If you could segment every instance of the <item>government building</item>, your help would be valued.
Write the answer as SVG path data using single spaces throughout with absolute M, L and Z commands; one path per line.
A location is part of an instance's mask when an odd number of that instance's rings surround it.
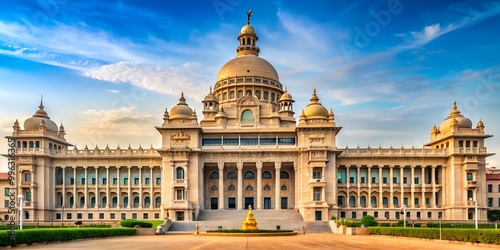
M 77 148 L 67 141 L 65 128 L 51 120 L 42 103 L 32 117 L 24 121 L 23 126 L 16 120 L 10 137 L 16 140 L 17 193 L 23 193 L 23 217 L 25 222 L 48 221 L 118 221 L 125 218 L 146 219 L 161 219 L 168 217 L 175 221 L 195 221 L 201 210 L 244 210 L 250 205 L 256 210 L 292 210 L 300 214 L 304 221 L 327 221 L 332 217 L 358 220 L 367 215 L 374 216 L 380 222 L 394 222 L 406 215 L 408 220 L 425 222 L 440 220 L 473 222 L 476 215 L 480 222 L 486 222 L 488 206 L 487 199 L 486 157 L 493 155 L 486 150 L 485 139 L 490 137 L 480 119 L 475 125 L 450 103 L 450 114 L 437 126 L 429 124 L 430 139 L 422 148 L 358 148 L 341 148 L 336 146 L 336 137 L 342 133 L 332 109 L 321 104 L 320 98 L 332 98 L 311 87 L 310 103 L 303 107 L 296 107 L 292 96 L 284 87 L 275 68 L 267 61 L 259 57 L 258 37 L 249 20 L 237 36 L 236 57 L 222 66 L 213 86 L 202 101 L 201 117 L 190 107 L 181 92 L 178 104 L 165 112 L 150 129 L 156 129 L 161 140 L 161 147 L 155 148 Z M 14 189 L 4 180 L 0 184 L 6 195 Z M 7 214 L 6 208 L 1 208 L 0 215 L 4 218 Z

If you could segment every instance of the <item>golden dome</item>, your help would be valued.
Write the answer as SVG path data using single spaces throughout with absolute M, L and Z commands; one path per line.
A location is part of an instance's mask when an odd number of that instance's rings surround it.
M 248 35 L 246 34 L 256 35 L 255 30 L 251 25 L 247 24 L 244 26 L 243 26 L 240 32 L 240 35 Z
M 319 99 L 316 94 L 316 89 L 313 89 L 313 94 L 310 100 L 311 101 L 306 107 L 303 111 L 304 115 L 308 118 L 319 117 L 323 118 L 327 118 L 329 117 L 329 113 L 327 109 L 320 103 L 319 104 Z
M 440 124 L 439 129 L 440 132 L 447 130 L 450 127 L 456 125 L 460 128 L 472 128 L 472 121 L 468 118 L 464 117 L 461 113 L 457 108 L 456 102 L 454 102 L 454 105 L 450 114 L 444 121 Z
M 217 82 L 230 77 L 243 76 L 258 76 L 268 78 L 279 82 L 279 77 L 277 72 L 275 68 L 267 61 L 255 55 L 241 55 L 227 62 L 221 69 L 218 74 Z
M 52 121 L 44 109 L 43 103 L 41 101 L 39 108 L 36 112 L 32 117 L 25 120 L 24 125 L 24 129 L 27 130 L 38 130 L 40 125 L 42 124 L 46 127 L 47 131 L 53 132 L 56 133 L 58 132 L 58 128 L 56 124 Z
M 187 104 L 185 101 L 186 100 L 183 96 L 183 93 L 181 93 L 181 96 L 179 100 L 179 103 L 171 109 L 170 114 L 170 118 L 173 119 L 180 118 L 189 119 L 192 117 L 193 111 Z
M 218 99 L 212 91 L 212 87 L 210 87 L 210 93 L 206 96 L 205 97 L 203 101 L 204 102 L 217 102 L 217 103 L 219 102 Z
M 283 101 L 292 101 L 292 102 L 294 101 L 291 95 L 291 94 L 288 93 L 286 89 L 285 88 L 285 93 L 282 94 L 279 100 L 280 102 Z

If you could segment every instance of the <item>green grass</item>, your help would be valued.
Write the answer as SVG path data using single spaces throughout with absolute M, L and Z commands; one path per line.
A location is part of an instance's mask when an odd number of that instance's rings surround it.
M 144 221 L 152 223 L 152 228 L 157 228 L 157 226 L 163 224 L 164 222 L 164 220 L 144 220 Z

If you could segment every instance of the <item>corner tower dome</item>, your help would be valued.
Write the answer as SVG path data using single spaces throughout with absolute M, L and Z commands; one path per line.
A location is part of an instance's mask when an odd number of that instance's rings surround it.
M 310 100 L 310 102 L 303 111 L 302 113 L 304 114 L 306 118 L 325 118 L 325 119 L 329 117 L 329 113 L 327 109 L 320 103 L 319 104 L 319 99 L 316 94 L 316 89 L 314 88 L 312 96 Z
M 472 121 L 468 118 L 464 117 L 461 113 L 457 108 L 457 105 L 455 101 L 452 110 L 447 118 L 440 124 L 439 128 L 439 132 L 442 132 L 449 129 L 451 125 L 455 125 L 454 122 L 460 128 L 472 128 Z
M 227 62 L 220 70 L 217 77 L 217 81 L 213 90 L 214 94 L 222 105 L 225 103 L 235 103 L 238 98 L 249 94 L 256 97 L 260 100 L 277 104 L 280 96 L 283 94 L 283 87 L 279 81 L 279 77 L 275 68 L 267 61 L 259 57 L 260 48 L 256 44 L 258 37 L 254 28 L 250 24 L 250 18 L 253 12 L 251 10 L 247 12 L 247 23 L 242 27 L 238 36 L 239 45 L 236 50 L 237 53 L 235 58 Z M 238 94 L 238 90 L 232 93 L 230 92 L 237 86 L 242 88 Z M 250 88 L 251 91 L 247 92 Z
M 24 130 L 39 130 L 40 125 L 42 124 L 46 127 L 47 131 L 54 132 L 52 133 L 56 133 L 58 132 L 58 128 L 55 122 L 52 121 L 44 109 L 43 102 L 44 101 L 41 101 L 39 107 L 39 108 L 36 112 L 32 117 L 25 120 L 24 125 Z

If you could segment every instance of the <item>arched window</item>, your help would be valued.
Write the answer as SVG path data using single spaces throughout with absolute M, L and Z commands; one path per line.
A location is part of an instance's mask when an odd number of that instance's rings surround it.
M 262 178 L 265 179 L 271 179 L 272 177 L 270 172 L 269 171 L 265 171 L 264 173 L 263 171 Z
M 250 171 L 246 171 L 248 172 L 245 172 L 244 177 L 246 179 L 254 179 L 254 173 Z
M 246 95 L 251 96 L 252 96 L 252 90 L 246 90 Z
M 371 205 L 373 206 L 377 206 L 377 200 L 376 196 L 372 196 L 371 199 Z
M 155 205 L 158 207 L 161 203 L 161 197 L 157 197 L 155 200 Z
M 387 197 L 383 197 L 383 204 L 384 206 L 388 206 L 388 198 Z
M 260 101 L 261 97 L 261 91 L 260 90 L 256 90 L 255 93 L 255 94 L 258 100 L 259 99 Z
M 144 198 L 144 204 L 147 206 L 149 206 L 150 202 L 150 197 L 148 196 Z
M 252 111 L 247 109 L 243 111 L 241 117 L 241 121 L 245 123 L 248 122 L 254 122 L 254 116 Z
M 228 187 L 228 190 L 233 191 L 235 190 L 235 187 L 232 185 Z
M 266 90 L 264 93 L 264 100 L 268 100 L 269 98 L 269 94 Z
M 117 198 L 115 195 L 112 199 L 112 203 L 115 207 L 117 205 L 118 201 L 117 202 Z
M 243 90 L 238 90 L 237 95 L 238 99 L 239 98 L 243 96 Z
M 270 191 L 270 186 L 266 185 L 265 187 L 264 185 L 264 190 L 268 191 L 269 189 Z
M 366 196 L 361 196 L 360 199 L 360 205 L 364 207 L 366 206 Z
M 398 206 L 399 205 L 398 202 L 399 204 L 398 199 L 397 197 L 393 197 L 393 204 L 394 206 Z
M 285 171 L 281 171 L 280 174 L 280 178 L 283 179 L 289 179 L 289 173 Z
M 124 206 L 128 206 L 129 202 L 128 196 L 126 196 L 123 198 L 123 202 Z
M 139 204 L 139 197 L 135 197 L 134 200 L 134 206 L 138 206 Z
M 74 198 L 72 195 L 69 199 L 70 207 L 72 207 L 74 203 Z
M 234 91 L 230 91 L 229 96 L 230 99 L 234 99 L 235 97 L 235 91 L 233 90 Z
M 212 172 L 210 176 L 210 179 L 219 179 L 219 175 L 218 172 Z
M 345 203 L 345 197 L 343 196 L 338 196 L 338 204 L 339 206 L 343 206 L 347 205 Z
M 229 172 L 227 176 L 227 179 L 236 179 L 237 177 L 236 173 L 232 172 Z
M 211 189 L 213 191 L 214 191 L 218 190 L 217 186 L 213 185 Z
M 356 204 L 356 198 L 354 196 L 350 196 L 349 201 L 349 205 L 351 206 L 355 206 Z
M 251 187 L 250 185 L 246 187 L 247 192 L 248 191 L 252 191 L 253 190 L 252 185 Z
M 286 185 L 282 185 L 281 188 L 281 190 L 287 190 L 287 186 Z
M 179 179 L 184 179 L 184 169 L 182 167 L 178 167 L 176 170 L 176 178 Z
M 5 215 L 4 218 L 5 222 L 6 221 L 9 219 L 9 215 Z
M 95 206 L 96 201 L 96 197 L 94 196 L 95 197 L 91 197 L 91 201 L 90 204 L 91 202 L 91 207 Z
M 81 197 L 80 200 L 80 206 L 84 206 L 85 204 L 85 197 Z
M 102 198 L 102 205 L 105 206 L 106 206 L 107 202 L 107 197 L 105 196 L 103 197 Z

